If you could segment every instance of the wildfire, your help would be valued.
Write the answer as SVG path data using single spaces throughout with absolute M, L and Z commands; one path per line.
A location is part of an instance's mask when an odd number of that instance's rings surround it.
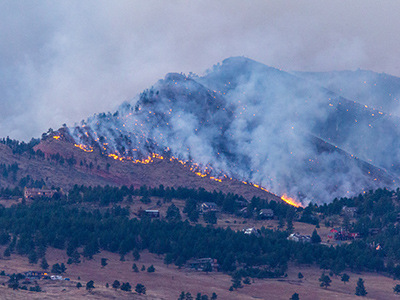
M 158 159 L 163 160 L 166 158 L 161 155 L 156 153 L 153 153 L 146 158 L 140 160 L 138 159 L 134 159 L 131 157 L 122 157 L 112 153 L 107 155 L 107 156 L 116 160 L 123 161 L 127 160 L 134 163 L 147 164 L 154 162 L 154 159 Z M 193 166 L 190 167 L 190 171 L 194 172 L 194 174 L 202 178 L 207 177 L 212 180 L 219 182 L 222 182 L 222 179 L 215 177 L 211 176 L 210 168 L 206 167 L 206 169 L 202 171 L 198 171 L 199 165 L 193 162 Z M 294 199 L 284 194 L 281 198 L 284 202 L 297 208 L 302 206 L 302 204 L 298 202 Z M 93 152 L 93 148 L 91 146 L 87 146 L 82 144 L 74 144 L 74 146 L 86 152 Z M 266 188 L 254 183 L 242 181 L 243 184 L 249 185 L 262 190 L 266 192 L 270 192 Z M 173 156 L 168 160 L 177 162 L 181 164 L 186 167 L 187 162 L 181 160 Z M 58 140 L 61 136 L 52 136 Z M 225 178 L 229 178 L 225 175 L 224 176 Z
M 53 138 L 57 140 L 60 139 L 60 136 L 53 136 Z
M 288 204 L 293 206 L 297 208 L 300 207 L 302 207 L 302 205 L 294 199 L 290 197 L 286 196 L 288 195 L 283 195 L 281 198 L 282 200 Z
M 93 148 L 92 147 L 81 144 L 74 144 L 75 147 L 79 148 L 84 151 L 87 152 L 93 152 Z

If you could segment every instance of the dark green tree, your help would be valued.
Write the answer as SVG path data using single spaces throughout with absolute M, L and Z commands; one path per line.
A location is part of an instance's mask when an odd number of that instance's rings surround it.
M 325 288 L 325 289 L 330 286 L 331 280 L 329 276 L 324 274 L 323 272 L 320 278 L 319 277 L 320 285 L 320 286 Z
M 304 277 L 302 273 L 300 271 L 298 274 L 298 278 L 301 279 Z
M 130 286 L 129 282 L 125 282 L 127 283 L 123 283 L 121 286 L 121 290 L 124 291 L 131 291 L 131 284 Z
M 366 296 L 368 294 L 365 288 L 364 284 L 364 280 L 361 278 L 359 278 L 357 284 L 356 289 L 356 293 L 354 293 L 358 296 Z
M 213 291 L 211 298 L 209 299 L 213 300 L 217 300 L 218 297 L 216 293 L 214 292 Z
M 135 288 L 135 291 L 139 294 L 146 294 L 146 287 L 142 284 L 138 283 Z
M 107 260 L 109 259 L 105 258 L 101 258 L 101 265 L 103 269 L 107 264 Z
M 89 280 L 91 281 L 87 282 L 86 286 L 86 290 L 88 290 L 90 292 L 95 288 L 94 283 L 94 281 L 93 280 Z
M 207 212 L 203 214 L 203 218 L 206 223 L 211 224 L 216 224 L 217 222 L 217 217 L 215 212 L 211 211 L 209 212 Z
M 117 280 L 115 280 L 112 285 L 112 286 L 114 289 L 118 289 L 120 286 L 121 285 L 119 281 Z
M 62 272 L 60 264 L 57 263 L 53 265 L 51 271 L 51 273 L 59 274 L 63 273 Z
M 138 271 L 139 273 L 139 270 L 136 264 L 137 263 L 133 263 L 132 268 L 133 271 L 137 273 Z
M 298 293 L 294 293 L 291 297 L 290 300 L 299 300 L 299 294 Z
M 82 285 L 79 281 L 76 286 L 79 290 L 82 286 Z
M 400 286 L 398 283 L 393 289 L 394 293 L 399 294 L 400 292 Z
M 314 229 L 314 230 L 311 237 L 311 241 L 313 244 L 317 244 L 321 243 L 321 238 L 318 234 L 316 229 Z
M 133 257 L 135 261 L 138 261 L 140 259 L 140 255 L 139 251 L 135 248 L 133 251 Z
M 348 275 L 349 274 L 343 273 L 341 277 L 341 281 L 344 283 L 348 282 L 350 278 L 350 276 Z
M 11 248 L 7 247 L 4 252 L 4 254 L 3 252 L 4 257 L 10 257 L 11 253 L 10 249 Z
M 155 270 L 155 269 L 153 265 L 152 265 L 147 268 L 147 272 L 151 273 L 156 271 Z
M 49 263 L 48 265 L 47 261 L 45 257 L 41 260 L 41 267 L 43 270 L 47 270 L 49 266 Z
M 169 222 L 177 222 L 181 220 L 181 217 L 180 212 L 178 207 L 176 207 L 173 203 L 168 207 L 167 211 L 166 218 Z

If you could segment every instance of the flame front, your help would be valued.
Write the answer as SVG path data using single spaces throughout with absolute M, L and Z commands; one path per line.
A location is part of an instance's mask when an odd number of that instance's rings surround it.
M 153 153 L 146 158 L 140 160 L 138 159 L 134 159 L 130 157 L 123 157 L 116 154 L 108 154 L 107 156 L 116 160 L 123 161 L 130 161 L 134 163 L 147 164 L 154 162 L 154 159 L 164 160 L 164 158 L 161 154 Z M 212 180 L 219 182 L 222 182 L 222 179 L 212 176 L 211 177 L 211 172 L 209 167 L 206 167 L 206 170 L 199 171 L 199 165 L 195 163 L 192 163 L 193 166 L 190 167 L 190 171 L 191 171 L 195 174 L 200 177 L 207 177 Z M 302 206 L 302 204 L 298 202 L 294 199 L 284 194 L 281 198 L 284 202 L 297 208 Z M 80 144 L 75 144 L 75 148 L 76 147 L 86 152 L 93 152 L 93 147 Z M 242 181 L 243 184 L 249 185 L 262 190 L 271 193 L 267 189 L 257 184 L 249 182 Z M 181 160 L 177 158 L 172 156 L 169 160 L 178 162 L 186 167 L 187 162 Z M 57 136 L 53 138 L 58 139 Z M 228 178 L 225 174 L 224 176 L 226 178 Z M 229 177 L 231 180 L 233 179 Z
M 284 194 L 281 198 L 282 200 L 288 204 L 293 206 L 297 208 L 300 207 L 302 207 L 302 204 L 298 202 L 294 199 Z

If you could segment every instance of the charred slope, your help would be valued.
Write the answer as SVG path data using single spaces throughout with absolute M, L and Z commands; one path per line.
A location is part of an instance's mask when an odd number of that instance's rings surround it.
M 400 78 L 383 73 L 379 73 L 363 70 L 358 70 L 354 71 L 317 72 L 294 72 L 295 75 L 313 81 L 319 85 L 328 89 L 345 98 L 370 106 L 387 113 L 390 113 L 394 111 L 398 113 L 400 102 Z
M 141 160 L 154 153 L 179 159 L 190 163 L 192 171 L 221 177 L 226 176 L 259 184 L 278 194 L 288 194 L 304 201 L 325 202 L 337 197 L 356 194 L 367 188 L 375 188 L 396 185 L 396 179 L 390 174 L 398 172 L 400 133 L 397 119 L 375 109 L 354 101 L 347 100 L 313 81 L 281 71 L 242 57 L 228 59 L 215 66 L 203 77 L 189 77 L 179 74 L 169 74 L 150 88 L 128 103 L 124 103 L 114 114 L 97 114 L 70 130 L 71 137 L 86 150 L 95 149 L 100 153 L 116 158 L 123 158 L 127 160 Z M 321 140 L 330 144 L 338 151 L 321 151 Z

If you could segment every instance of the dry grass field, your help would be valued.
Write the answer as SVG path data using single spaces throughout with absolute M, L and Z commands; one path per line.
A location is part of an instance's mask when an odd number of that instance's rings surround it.
M 350 299 L 359 298 L 354 295 L 357 278 L 362 277 L 365 281 L 365 286 L 368 293 L 366 299 L 400 299 L 400 296 L 393 294 L 393 288 L 398 282 L 384 276 L 370 273 L 356 274 L 349 272 L 350 280 L 346 285 L 340 281 L 340 277 L 333 276 L 331 286 L 327 289 L 319 287 L 318 279 L 321 274 L 320 269 L 313 267 L 307 267 L 289 266 L 288 277 L 277 279 L 255 279 L 252 284 L 231 292 L 228 289 L 231 284 L 231 279 L 228 275 L 221 273 L 210 273 L 194 272 L 163 264 L 163 257 L 144 252 L 137 264 L 140 270 L 142 265 L 149 267 L 152 263 L 157 271 L 153 273 L 144 272 L 134 273 L 131 268 L 133 263 L 132 255 L 127 256 L 125 261 L 121 262 L 117 254 L 102 252 L 90 260 L 83 260 L 81 264 L 75 265 L 67 265 L 65 277 L 69 277 L 72 281 L 59 281 L 43 280 L 37 281 L 44 291 L 39 293 L 20 290 L 14 291 L 0 284 L 0 299 L 140 299 L 177 299 L 181 291 L 190 292 L 193 296 L 199 292 L 210 296 L 214 292 L 218 295 L 218 299 L 289 299 L 293 293 L 297 292 L 301 299 Z M 8 273 L 21 272 L 40 269 L 39 265 L 29 264 L 28 259 L 17 255 L 12 255 L 10 259 L 0 259 L 0 270 L 4 270 Z M 138 282 L 144 284 L 148 290 L 146 295 L 139 295 L 134 292 L 125 292 L 106 287 L 106 283 L 112 284 L 115 279 L 121 282 L 129 282 L 134 288 Z M 64 250 L 48 249 L 47 260 L 50 265 L 68 261 Z M 83 288 L 77 290 L 76 285 L 78 281 L 85 285 L 88 280 L 93 280 L 96 288 L 90 293 Z M 105 268 L 101 268 L 101 258 L 108 258 L 108 264 Z M 0 276 L 0 282 L 5 282 L 9 277 Z M 298 272 L 302 272 L 304 278 L 298 280 Z

